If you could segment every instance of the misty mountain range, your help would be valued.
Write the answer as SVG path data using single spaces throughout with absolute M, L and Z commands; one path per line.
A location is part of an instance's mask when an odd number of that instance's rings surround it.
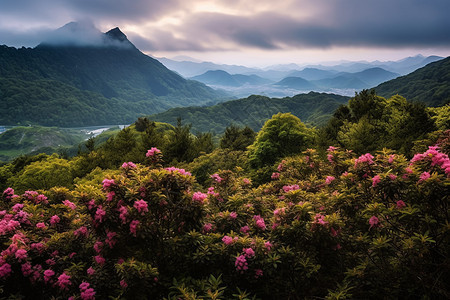
M 204 83 L 216 89 L 222 89 L 237 97 L 244 97 L 250 94 L 260 94 L 275 97 L 289 96 L 310 91 L 329 92 L 351 96 L 358 91 L 376 86 L 381 83 L 413 71 L 431 62 L 439 60 L 443 57 L 433 56 L 426 57 L 418 55 L 397 61 L 381 62 L 345 62 L 332 66 L 314 65 L 303 67 L 293 64 L 272 66 L 264 69 L 247 68 L 243 66 L 229 65 L 219 65 L 209 62 L 177 61 L 164 58 L 158 59 L 166 66 L 182 75 Z

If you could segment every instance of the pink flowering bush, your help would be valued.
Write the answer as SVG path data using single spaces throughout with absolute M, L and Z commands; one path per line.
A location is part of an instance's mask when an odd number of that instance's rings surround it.
M 80 184 L 71 190 L 28 191 L 19 196 L 10 188 L 1 193 L 0 210 L 0 287 L 4 298 L 14 295 L 29 299 L 162 299 L 207 298 L 214 294 L 216 299 L 249 298 L 273 299 L 354 298 L 358 299 L 423 297 L 432 299 L 449 298 L 448 276 L 450 231 L 448 156 L 434 146 L 410 159 L 387 150 L 360 156 L 331 146 L 323 158 L 312 148 L 297 156 L 284 158 L 281 164 L 275 164 L 268 174 L 275 174 L 270 182 L 258 185 L 247 180 L 248 175 L 240 170 L 217 170 L 202 188 L 188 170 L 175 167 L 163 167 L 150 160 L 149 166 L 125 164 L 118 175 L 108 175 L 99 186 Z M 150 157 L 163 157 L 155 149 Z

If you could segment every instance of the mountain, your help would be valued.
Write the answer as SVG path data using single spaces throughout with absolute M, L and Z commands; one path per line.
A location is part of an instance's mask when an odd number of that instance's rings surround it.
M 183 123 L 190 123 L 194 132 L 203 132 L 212 131 L 216 133 L 222 133 L 229 124 L 234 124 L 240 126 L 248 126 L 255 130 L 259 130 L 266 120 L 270 119 L 273 115 L 279 112 L 290 112 L 299 117 L 302 121 L 314 126 L 324 125 L 339 106 L 347 103 L 350 97 L 321 93 L 311 92 L 307 94 L 300 94 L 293 97 L 277 98 L 271 98 L 253 95 L 246 98 L 224 102 L 210 107 L 194 107 L 174 108 L 167 111 L 149 116 L 151 120 L 168 123 L 176 125 L 178 116 L 182 118 Z
M 325 70 L 314 68 L 304 68 L 303 70 L 299 71 L 294 71 L 289 74 L 289 76 L 294 77 L 299 77 L 303 78 L 307 80 L 318 80 L 328 78 L 330 78 L 336 75 L 337 71 L 329 70 Z
M 30 123 L 51 126 L 82 126 L 108 124 L 124 124 L 133 122 L 138 116 L 160 112 L 171 107 L 212 104 L 216 103 L 226 96 L 198 82 L 187 80 L 169 70 L 159 62 L 139 51 L 117 27 L 104 34 L 88 24 L 72 22 L 55 31 L 53 35 L 34 48 L 14 48 L 0 45 L 0 124 L 7 125 Z
M 397 78 L 381 84 L 374 88 L 378 94 L 386 98 L 396 94 L 400 95 L 411 101 L 418 101 L 434 107 L 443 105 L 450 102 L 450 57 L 431 63 L 407 75 L 403 76 Z
M 308 91 L 312 90 L 317 89 L 317 86 L 316 86 L 310 82 L 300 77 L 287 77 L 274 84 L 276 86 L 282 87 L 283 88 L 287 88 L 299 90 L 308 90 Z
M 370 68 L 360 72 L 351 73 L 343 72 L 336 74 L 337 76 L 329 78 L 313 81 L 313 83 L 322 88 L 335 88 L 360 89 L 369 88 L 375 85 L 388 80 L 398 77 L 400 75 L 395 73 L 387 71 L 381 68 L 375 67 L 377 68 Z
M 225 71 L 221 70 L 212 70 L 204 73 L 204 74 L 193 77 L 190 79 L 202 82 L 208 85 L 217 86 L 225 86 L 238 87 L 244 85 L 260 85 L 270 83 L 271 81 L 260 77 L 256 75 L 250 75 L 234 74 L 232 75 Z
M 243 66 L 235 65 L 217 64 L 210 62 L 186 61 L 187 60 L 179 61 L 173 60 L 166 58 L 157 58 L 162 63 L 168 68 L 187 78 L 188 78 L 200 75 L 208 71 L 217 70 L 222 70 L 232 74 L 247 74 L 261 71 L 258 69 L 250 68 Z

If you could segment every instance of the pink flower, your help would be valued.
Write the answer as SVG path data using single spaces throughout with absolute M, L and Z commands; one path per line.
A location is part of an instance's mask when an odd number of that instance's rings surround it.
M 365 164 L 369 165 L 373 164 L 373 159 L 374 157 L 369 153 L 365 153 L 367 154 L 361 155 L 357 160 L 356 158 L 354 168 L 356 168 L 361 164 Z
M 299 189 L 299 187 L 296 183 L 295 185 L 283 186 L 284 193 L 285 192 L 294 191 Z
M 378 227 L 379 225 L 379 220 L 376 216 L 372 216 L 369 220 L 370 228 L 374 227 Z
M 335 162 L 333 160 L 333 155 L 331 154 L 327 154 L 327 160 L 331 163 Z
M 81 298 L 84 300 L 91 300 L 95 299 L 95 292 L 93 288 L 89 288 L 90 284 L 86 282 L 82 282 L 79 287 L 81 292 Z
M 227 245 L 229 245 L 233 243 L 233 238 L 229 236 L 224 236 L 222 239 L 223 242 Z
M 3 263 L 0 267 L 0 278 L 5 278 L 9 276 L 12 270 L 11 267 L 11 265 L 7 263 Z
M 255 277 L 256 279 L 262 276 L 263 276 L 263 271 L 260 269 L 255 269 Z
M 121 218 L 122 224 L 125 224 L 127 219 L 128 211 L 126 207 L 122 206 L 120 206 L 118 210 L 120 214 L 119 215 L 120 220 Z
M 327 176 L 326 179 L 325 183 L 328 185 L 332 183 L 335 179 L 335 177 L 333 176 Z
M 125 280 L 121 280 L 120 282 L 120 286 L 124 289 L 128 287 L 128 285 Z
M 211 178 L 215 181 L 219 183 L 223 180 L 216 172 L 215 174 L 211 175 Z
M 175 172 L 177 172 L 181 174 L 181 175 L 185 175 L 189 176 L 193 175 L 189 172 L 185 171 L 185 169 L 181 169 L 173 167 L 168 167 L 170 168 L 165 168 L 166 171 Z
M 279 179 L 280 175 L 281 174 L 277 172 L 273 172 L 275 173 L 272 173 L 271 178 L 272 179 L 274 180 Z
M 16 251 L 15 256 L 19 261 L 23 261 L 27 259 L 28 255 L 27 256 L 27 251 L 24 249 L 20 249 Z
M 135 164 L 132 162 L 124 162 L 121 167 L 125 169 L 132 169 L 136 168 L 136 164 Z
M 37 228 L 42 229 L 46 229 L 46 227 L 45 223 L 41 222 L 39 223 L 37 223 L 36 226 Z
M 231 212 L 229 215 L 230 219 L 236 219 L 237 217 L 237 213 L 235 212 Z
M 399 200 L 396 202 L 396 207 L 397 209 L 401 209 L 407 206 L 406 205 L 404 202 L 405 201 Z
M 207 233 L 211 231 L 213 226 L 211 223 L 206 223 L 205 225 L 204 223 L 203 230 L 206 234 Z
M 40 194 L 36 197 L 35 202 L 37 204 L 41 203 L 48 204 L 47 198 L 48 199 L 45 195 L 41 194 Z
M 98 256 L 94 256 L 95 262 L 100 265 L 101 265 L 105 264 L 106 260 L 100 255 L 96 255 Z
M 241 255 L 237 257 L 235 263 L 236 270 L 241 273 L 244 273 L 244 271 L 248 270 L 248 264 L 246 259 L 244 255 Z
M 255 253 L 253 249 L 251 248 L 245 248 L 243 249 L 244 255 L 245 257 L 250 258 L 254 257 L 255 255 Z
M 14 189 L 13 189 L 9 187 L 3 191 L 3 196 L 4 196 L 6 200 L 10 200 L 13 197 L 14 193 Z
M 240 232 L 245 233 L 243 234 L 247 234 L 250 230 L 250 227 L 247 225 L 244 226 L 240 228 Z
M 133 207 L 137 209 L 140 214 L 141 212 L 141 215 L 144 215 L 146 211 L 147 213 L 148 211 L 148 206 L 147 202 L 142 199 L 135 202 Z
M 115 232 L 109 231 L 111 232 L 107 232 L 107 239 L 105 241 L 106 244 L 108 244 L 108 246 L 112 249 L 114 245 L 115 245 L 117 241 L 116 242 L 115 238 L 117 235 L 117 233 Z
M 21 269 L 23 276 L 27 277 L 31 275 L 33 273 L 31 265 L 29 262 L 25 262 L 27 263 L 22 264 Z
M 55 274 L 55 272 L 53 270 L 49 269 L 48 269 L 44 271 L 44 281 L 47 282 L 51 280 L 51 279 Z
M 74 231 L 74 235 L 77 236 L 86 236 L 88 235 L 88 231 L 86 227 L 84 226 L 83 226 L 78 229 Z
M 87 270 L 87 274 L 90 276 L 91 276 L 95 273 L 95 269 L 94 269 L 91 267 L 90 266 Z
M 75 210 L 76 209 L 76 205 L 70 201 L 69 200 L 65 200 L 64 199 L 63 204 L 73 210 Z
M 133 220 L 130 224 L 130 233 L 134 235 L 136 238 L 137 228 L 140 222 L 137 220 Z
M 256 227 L 262 230 L 265 230 L 266 228 L 266 226 L 263 218 L 259 215 L 256 215 L 252 218 L 254 219 L 256 223 Z
M 429 172 L 424 172 L 420 175 L 420 179 L 419 182 L 421 182 L 427 180 L 431 176 Z
M 116 194 L 114 191 L 111 191 L 107 193 L 107 197 L 106 200 L 109 202 L 111 202 Z
M 108 179 L 106 178 L 102 181 L 103 189 L 106 190 L 112 186 L 116 185 L 115 184 L 115 183 L 114 179 Z
M 41 252 L 45 249 L 45 245 L 41 243 L 32 243 L 31 245 L 31 249 L 36 251 L 40 253 Z
M 250 179 L 246 178 L 244 178 L 243 181 L 244 184 L 247 185 L 251 184 L 251 183 Z
M 207 194 L 205 194 L 201 192 L 195 192 L 192 197 L 192 199 L 193 201 L 198 203 L 203 204 L 204 200 L 207 198 Z
M 313 225 L 314 228 L 316 224 L 317 225 L 320 225 L 326 227 L 329 223 L 329 222 L 325 220 L 325 216 L 319 213 L 317 213 L 314 218 Z
M 106 211 L 102 209 L 102 206 L 98 206 L 97 211 L 96 209 L 95 221 L 99 222 L 100 223 L 104 221 L 104 217 L 106 216 Z
M 70 280 L 71 277 L 68 275 L 64 273 L 63 273 L 58 277 L 58 281 L 57 283 L 61 290 L 65 290 L 69 288 L 67 287 L 72 284 Z
M 60 220 L 59 216 L 55 215 L 53 215 L 50 219 L 50 223 L 52 226 L 57 224 L 61 221 Z
M 390 174 L 389 177 L 393 182 L 397 177 L 395 174 Z
M 389 161 L 388 159 L 389 164 L 392 164 L 394 160 L 395 156 L 394 154 L 393 154 L 389 156 Z
M 19 203 L 15 204 L 12 208 L 12 211 L 17 213 L 18 212 L 22 210 L 24 206 L 23 204 Z
M 99 241 L 97 241 L 95 242 L 93 247 L 96 252 L 99 253 L 100 253 L 103 247 L 103 242 Z
M 146 156 L 147 157 L 152 157 L 156 154 L 160 154 L 161 152 L 160 150 L 155 147 L 152 147 L 151 149 L 147 151 Z
M 375 187 L 376 187 L 381 180 L 381 179 L 380 175 L 375 175 L 372 179 L 372 186 Z

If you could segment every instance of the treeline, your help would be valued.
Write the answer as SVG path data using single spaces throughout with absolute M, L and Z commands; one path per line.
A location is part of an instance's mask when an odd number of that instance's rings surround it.
M 308 127 L 297 117 L 288 113 L 278 113 L 268 120 L 257 134 L 250 127 L 228 126 L 220 139 L 209 132 L 192 132 L 191 125 L 183 125 L 180 118 L 175 126 L 155 122 L 143 117 L 138 119 L 133 125 L 122 130 L 113 136 L 103 135 L 90 139 L 79 147 L 77 156 L 70 159 L 56 155 L 23 156 L 0 168 L 0 188 L 10 186 L 20 190 L 28 188 L 47 189 L 55 185 L 71 187 L 78 182 L 88 180 L 98 181 L 105 170 L 115 169 L 125 162 L 143 163 L 147 159 L 145 155 L 147 148 L 156 147 L 164 152 L 164 166 L 177 165 L 190 170 L 201 184 L 208 182 L 209 176 L 219 169 L 232 169 L 239 166 L 255 183 L 259 184 L 269 180 L 273 164 L 288 156 L 296 155 L 309 148 L 316 148 L 323 156 L 330 145 L 353 150 L 357 155 L 389 148 L 409 157 L 448 135 L 449 123 L 449 106 L 429 110 L 421 104 L 408 102 L 404 98 L 397 96 L 387 99 L 378 96 L 372 91 L 363 91 L 350 100 L 349 104 L 338 108 L 326 126 L 317 129 Z

